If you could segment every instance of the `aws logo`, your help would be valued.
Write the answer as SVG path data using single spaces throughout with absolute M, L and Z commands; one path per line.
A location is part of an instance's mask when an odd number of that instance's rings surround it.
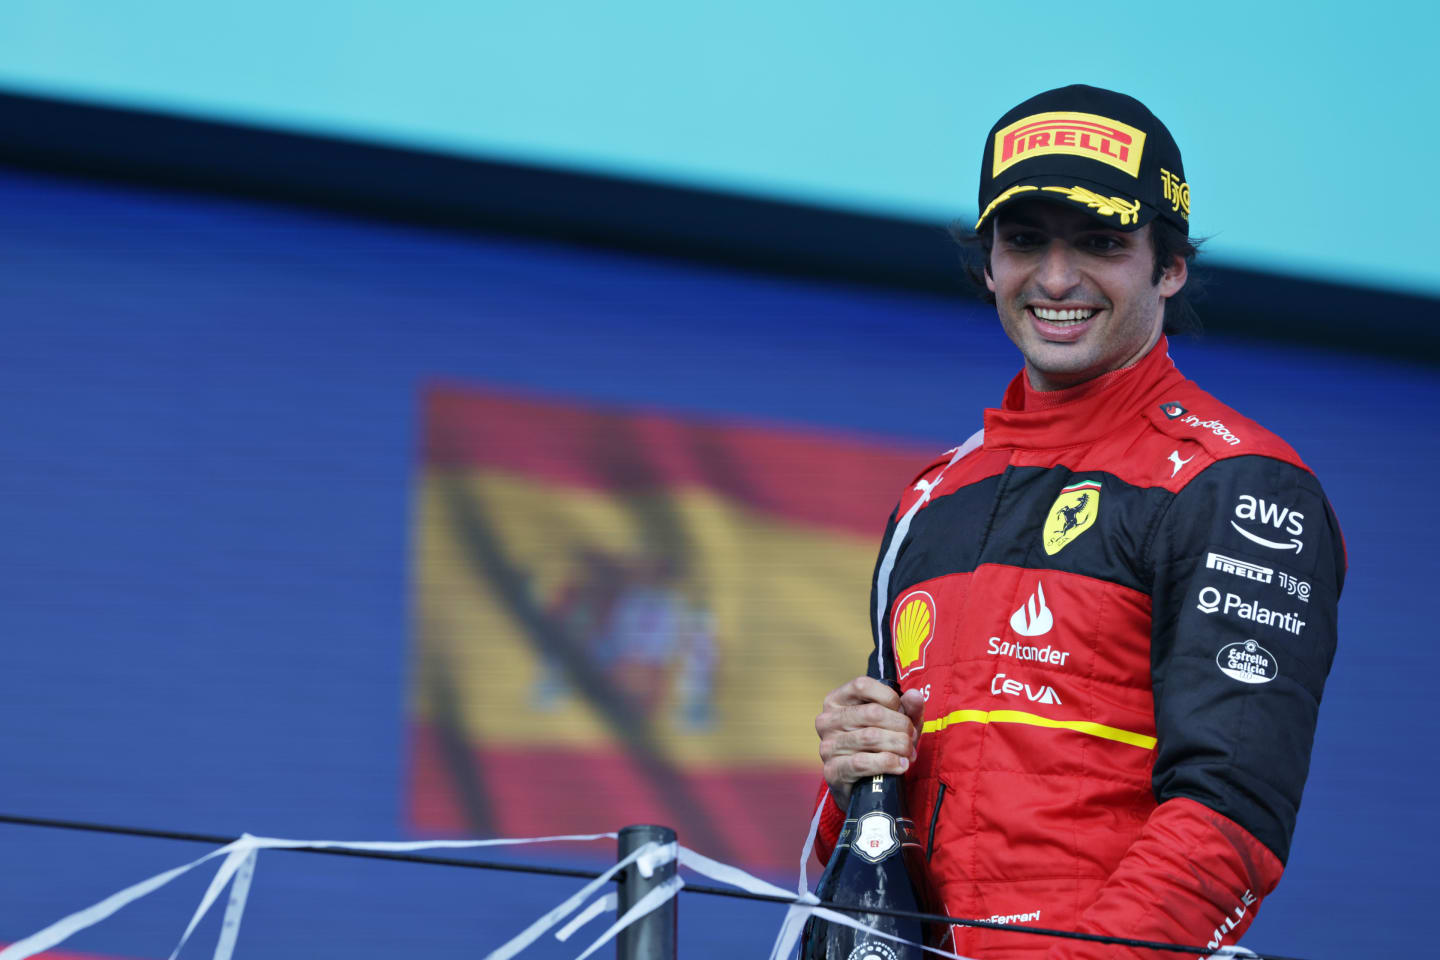
M 1304 535 L 1304 514 L 1282 505 L 1248 494 L 1239 496 L 1234 512 L 1236 517 L 1274 529 L 1282 536 L 1287 533 L 1291 535 L 1288 540 L 1280 541 L 1261 536 L 1242 526 L 1234 520 L 1230 521 L 1232 527 L 1249 541 L 1271 549 L 1286 551 L 1293 549 L 1298 556 L 1304 545 L 1300 537 Z
M 924 667 L 926 650 L 934 636 L 937 619 L 935 601 L 927 591 L 915 590 L 904 596 L 896 603 L 892 620 L 892 643 L 900 679 Z

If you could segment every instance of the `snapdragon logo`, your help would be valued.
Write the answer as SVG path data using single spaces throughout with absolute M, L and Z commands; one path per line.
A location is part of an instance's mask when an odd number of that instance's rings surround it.
M 1203 421 L 1193 414 L 1187 414 L 1180 422 L 1200 430 L 1208 430 L 1231 446 L 1241 444 L 1241 439 L 1230 431 L 1228 427 L 1220 420 L 1214 419 Z

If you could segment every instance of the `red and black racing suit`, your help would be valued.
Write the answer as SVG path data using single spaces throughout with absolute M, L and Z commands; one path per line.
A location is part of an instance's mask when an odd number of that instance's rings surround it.
M 1315 477 L 1286 443 L 1214 399 L 1174 369 L 1163 340 L 1136 365 L 1059 394 L 1031 391 L 1023 373 L 1009 386 L 1002 408 L 985 411 L 984 431 L 927 468 L 900 500 L 882 541 L 871 616 L 886 654 L 885 674 L 927 695 L 918 759 L 906 775 L 907 793 L 943 907 L 949 915 L 1200 945 L 1234 944 L 1282 874 L 1304 785 L 1322 690 L 1336 648 L 1336 605 L 1346 569 L 1338 523 Z M 956 928 L 957 952 L 984 960 L 1140 956 L 1121 949 L 1010 932 Z M 826 800 L 816 847 L 826 860 L 839 833 L 844 811 Z

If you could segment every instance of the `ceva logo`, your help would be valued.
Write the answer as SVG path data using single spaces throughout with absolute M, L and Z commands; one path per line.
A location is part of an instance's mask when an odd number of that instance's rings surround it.
M 1030 701 L 1048 704 L 1061 705 L 1062 701 L 1053 687 L 1041 684 L 1038 689 L 1011 678 L 1007 678 L 1004 673 L 997 673 L 992 680 L 991 690 L 993 696 L 1006 695 L 1014 696 L 1023 694 Z
M 1042 583 L 1037 582 L 1037 589 L 1020 608 L 1013 612 L 1009 622 L 1012 630 L 1018 635 L 1028 637 L 1037 637 L 1047 633 L 1053 628 L 1053 616 L 1045 601 Z

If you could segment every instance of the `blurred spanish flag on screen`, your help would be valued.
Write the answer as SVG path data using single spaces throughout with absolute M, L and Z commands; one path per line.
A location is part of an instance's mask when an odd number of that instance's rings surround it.
M 417 830 L 517 837 L 607 831 L 638 822 L 675 826 L 683 843 L 711 856 L 761 869 L 794 866 L 820 773 L 812 720 L 826 691 L 862 670 L 869 650 L 869 583 L 884 522 L 903 486 L 928 460 L 928 452 L 808 431 L 728 425 L 653 413 L 618 412 L 469 388 L 439 387 L 426 394 L 415 547 L 415 665 L 412 671 L 410 817 Z

